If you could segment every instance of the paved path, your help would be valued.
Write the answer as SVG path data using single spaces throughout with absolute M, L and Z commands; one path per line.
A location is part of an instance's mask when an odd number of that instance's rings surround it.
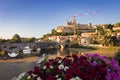
M 1 62 L 0 65 L 0 80 L 10 80 L 14 77 L 19 75 L 20 73 L 28 71 L 34 68 L 34 67 L 36 63 L 37 62 Z
M 11 80 L 12 78 L 17 76 L 22 73 L 33 69 L 34 68 L 39 57 L 27 57 L 29 58 L 19 59 L 12 59 L 4 60 L 0 60 L 0 80 Z M 49 58 L 54 58 L 55 56 L 56 55 L 52 56 Z
M 36 62 L 38 59 L 38 57 L 27 57 L 29 58 L 19 59 L 12 59 L 4 60 L 0 60 L 0 80 L 11 80 L 12 78 L 17 76 L 23 72 L 29 71 L 29 70 L 33 69 L 36 64 Z

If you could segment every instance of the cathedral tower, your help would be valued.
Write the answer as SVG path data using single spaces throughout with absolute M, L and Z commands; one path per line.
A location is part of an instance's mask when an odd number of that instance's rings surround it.
M 74 35 L 76 35 L 76 17 L 73 18 L 73 23 L 74 31 Z

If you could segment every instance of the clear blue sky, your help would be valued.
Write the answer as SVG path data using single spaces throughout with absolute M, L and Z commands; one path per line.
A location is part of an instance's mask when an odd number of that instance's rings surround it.
M 0 0 L 0 37 L 5 38 L 11 38 L 14 34 L 18 34 L 22 37 L 34 37 L 38 38 L 43 36 L 45 34 L 50 33 L 51 30 L 55 28 L 59 25 L 65 25 L 65 23 L 66 19 L 71 20 L 73 20 L 67 17 L 74 15 L 81 13 L 88 13 L 88 12 L 100 10 L 101 12 L 98 14 L 93 14 L 93 15 L 77 17 L 77 22 L 81 23 L 82 24 L 92 22 L 90 23 L 97 24 L 102 24 L 109 23 L 113 24 L 117 22 L 120 22 L 120 0 Z

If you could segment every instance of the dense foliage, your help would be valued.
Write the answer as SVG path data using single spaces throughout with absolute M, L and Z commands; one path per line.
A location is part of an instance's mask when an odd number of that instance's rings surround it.
M 108 24 L 107 24 L 103 27 L 107 28 L 105 29 L 101 27 L 97 28 L 97 30 L 96 34 L 91 34 L 93 35 L 89 36 L 89 43 L 92 44 L 100 44 L 104 46 L 118 46 L 119 44 L 119 40 L 120 40 L 118 36 L 117 38 L 117 32 L 116 32 L 112 30 L 113 26 L 114 25 Z M 108 29 L 108 31 L 105 30 Z
M 25 43 L 34 42 L 37 40 L 35 37 L 27 38 L 21 38 L 18 34 L 14 34 L 16 35 L 12 35 L 14 36 L 10 39 L 0 39 L 0 43 L 22 43 L 27 42 Z

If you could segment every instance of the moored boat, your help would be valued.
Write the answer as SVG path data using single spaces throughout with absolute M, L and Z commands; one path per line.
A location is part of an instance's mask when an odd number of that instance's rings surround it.
M 11 52 L 13 53 L 8 53 L 9 58 L 10 57 L 14 57 L 18 56 L 19 53 Z
M 31 54 L 31 50 L 29 46 L 25 46 L 27 47 L 24 47 L 23 52 L 23 54 Z

